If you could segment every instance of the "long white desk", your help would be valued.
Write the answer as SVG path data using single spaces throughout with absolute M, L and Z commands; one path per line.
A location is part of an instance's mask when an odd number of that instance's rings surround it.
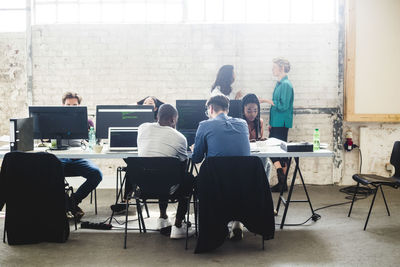
M 52 153 L 59 158 L 74 158 L 97 159 L 121 159 L 131 157 L 137 157 L 137 152 L 106 152 L 104 149 L 101 153 L 97 153 L 90 151 L 86 150 L 82 150 L 79 146 L 75 148 L 71 148 L 67 150 L 50 150 L 46 148 L 37 148 L 33 151 L 27 151 L 30 152 L 47 152 Z M 333 152 L 327 149 L 323 149 L 317 152 L 287 152 L 283 150 L 278 146 L 268 146 L 263 148 L 258 152 L 252 152 L 251 155 L 261 157 L 291 157 L 295 158 L 312 157 L 330 157 L 335 156 Z M 1 150 L 0 153 L 0 159 L 2 159 L 6 153 L 10 151 Z M 189 151 L 189 157 L 191 154 Z
M 285 157 L 290 158 L 290 163 L 294 158 L 295 167 L 291 184 L 288 191 L 287 201 L 283 196 L 283 192 L 280 193 L 279 200 L 277 206 L 277 211 L 279 212 L 280 203 L 283 203 L 285 207 L 280 228 L 283 228 L 290 202 L 308 202 L 313 216 L 317 216 L 314 211 L 311 202 L 300 168 L 299 159 L 302 158 L 308 158 L 331 157 L 335 156 L 333 152 L 327 149 L 322 149 L 316 152 L 287 152 L 281 149 L 280 146 L 265 146 L 257 148 L 261 151 L 251 153 L 252 156 L 265 157 Z M 57 150 L 50 150 L 46 148 L 35 148 L 35 150 L 30 152 L 47 152 L 52 153 L 59 158 L 74 158 L 97 159 L 122 159 L 130 157 L 136 157 L 138 156 L 137 152 L 108 152 L 104 149 L 101 153 L 97 153 L 87 150 L 83 150 L 79 147 L 77 148 L 71 148 L 67 150 L 55 151 Z M 299 174 L 307 199 L 308 200 L 291 200 L 291 198 L 297 174 Z M 1 150 L 0 153 L 0 158 L 1 160 L 8 151 Z M 189 157 L 191 157 L 191 153 L 189 151 Z M 118 190 L 118 181 L 117 183 L 117 192 Z

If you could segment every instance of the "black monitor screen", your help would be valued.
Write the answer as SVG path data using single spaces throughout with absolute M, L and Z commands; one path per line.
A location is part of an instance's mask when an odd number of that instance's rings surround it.
M 65 106 L 29 106 L 29 115 L 33 118 L 34 138 L 37 139 L 54 139 L 58 138 L 67 139 L 88 139 L 88 126 L 87 107 Z
M 96 108 L 96 137 L 102 139 L 108 139 L 108 127 L 137 127 L 146 122 L 154 122 L 154 112 L 152 106 L 142 105 L 98 105 Z
M 206 105 L 206 100 L 176 100 L 176 107 L 178 111 L 179 117 L 177 127 L 178 130 L 196 130 L 200 122 L 209 118 L 205 114 L 206 108 L 205 103 Z M 238 118 L 242 118 L 242 113 L 241 100 L 230 100 L 230 104 L 228 116 Z
M 243 114 L 242 109 L 242 101 L 240 100 L 230 100 L 230 104 L 228 116 L 230 116 L 236 118 L 243 118 L 242 115 Z
M 137 138 L 138 132 L 136 131 L 114 131 L 110 133 L 112 134 L 111 135 L 109 147 L 112 148 L 136 148 L 137 146 Z
M 206 109 L 205 105 L 207 100 L 176 100 L 176 108 L 178 112 L 179 116 L 177 126 L 178 130 L 196 130 L 200 122 L 209 118 L 205 114 Z

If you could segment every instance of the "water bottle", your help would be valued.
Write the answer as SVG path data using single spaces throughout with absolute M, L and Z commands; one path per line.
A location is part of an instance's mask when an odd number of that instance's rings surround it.
M 315 129 L 314 131 L 313 140 L 313 149 L 314 153 L 315 151 L 319 151 L 320 149 L 320 134 L 319 129 Z
M 89 148 L 92 152 L 94 146 L 96 145 L 96 139 L 94 127 L 90 127 L 89 134 L 88 133 L 89 137 Z

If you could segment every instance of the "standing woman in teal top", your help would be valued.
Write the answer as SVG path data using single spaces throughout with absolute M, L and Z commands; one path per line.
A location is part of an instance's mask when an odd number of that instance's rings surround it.
M 293 122 L 293 107 L 294 95 L 292 83 L 289 80 L 287 74 L 290 70 L 290 64 L 288 60 L 282 58 L 278 58 L 273 60 L 272 74 L 279 79 L 274 89 L 272 100 L 264 99 L 260 99 L 260 103 L 271 103 L 269 128 L 270 132 L 269 137 L 273 137 L 287 142 L 288 132 L 289 128 L 292 128 Z M 286 173 L 287 171 L 288 158 L 271 158 L 277 171 L 278 184 L 271 188 L 271 192 L 279 192 L 282 190 L 287 191 Z

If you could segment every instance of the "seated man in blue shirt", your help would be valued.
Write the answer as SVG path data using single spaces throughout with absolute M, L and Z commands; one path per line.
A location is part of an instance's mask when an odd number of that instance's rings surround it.
M 217 95 L 210 98 L 206 103 L 208 120 L 200 122 L 199 126 L 196 133 L 194 148 L 192 156 L 193 163 L 200 163 L 204 157 L 235 156 L 250 156 L 250 152 L 249 133 L 247 124 L 245 120 L 238 118 L 234 118 L 227 116 L 229 109 L 229 99 L 223 95 Z M 233 222 L 231 235 L 231 239 L 240 240 L 243 236 L 241 222 Z

